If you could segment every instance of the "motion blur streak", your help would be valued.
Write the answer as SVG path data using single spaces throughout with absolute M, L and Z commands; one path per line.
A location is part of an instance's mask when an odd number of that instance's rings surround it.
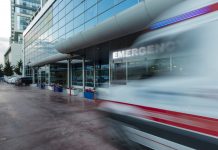
M 150 32 L 143 33 L 136 39 L 134 44 L 130 48 L 114 52 L 111 56 L 113 60 L 111 67 L 112 74 L 110 87 L 106 89 L 102 88 L 97 89 L 99 92 L 97 96 L 99 105 L 99 110 L 107 115 L 109 119 L 109 123 L 115 131 L 117 137 L 126 143 L 129 149 L 135 149 L 136 145 L 145 146 L 153 149 L 164 150 L 175 149 L 180 150 L 201 149 L 218 150 L 218 144 L 218 65 L 218 44 L 217 40 L 218 30 L 218 4 L 217 0 L 204 0 L 202 5 L 202 1 L 185 1 L 181 3 L 159 16 L 156 22 L 149 29 Z M 190 4 L 189 11 L 183 8 Z M 175 13 L 179 9 L 179 11 Z
M 158 29 L 177 23 L 190 19 L 201 16 L 202 15 L 203 15 L 214 12 L 214 11 L 218 11 L 218 3 L 215 3 L 215 4 L 201 8 L 190 12 L 188 12 L 184 14 L 168 19 L 158 22 L 150 26 L 149 29 L 152 30 Z

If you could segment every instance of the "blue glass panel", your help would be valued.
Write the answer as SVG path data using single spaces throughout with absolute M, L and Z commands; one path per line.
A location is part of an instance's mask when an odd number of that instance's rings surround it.
M 117 4 L 123 2 L 121 1 L 126 1 L 124 0 L 114 0 L 114 4 L 117 5 Z
M 63 27 L 65 24 L 65 18 L 64 18 L 60 20 L 59 23 L 59 28 Z
M 114 9 L 114 13 L 116 14 L 125 10 L 126 9 L 131 7 L 138 3 L 138 0 L 127 0 L 125 1 L 124 1 L 118 5 L 117 5 L 112 9 Z
M 74 6 L 76 6 L 83 2 L 85 0 L 74 0 Z
M 53 40 L 56 40 L 58 37 L 58 31 L 55 31 L 53 34 Z
M 53 24 L 57 23 L 59 19 L 58 20 L 58 15 L 57 15 L 53 17 Z
M 66 36 L 64 33 L 62 36 L 60 36 L 59 40 L 65 40 Z
M 97 16 L 97 5 L 94 5 L 94 6 L 88 9 L 85 13 L 85 21 L 87 21 Z
M 57 7 L 58 5 L 58 1 L 55 1 L 54 5 L 53 3 L 53 8 Z
M 58 7 L 55 7 L 53 10 L 53 16 L 56 16 L 57 15 L 59 11 Z
M 81 15 L 76 18 L 75 17 L 74 24 L 75 29 L 76 28 L 84 23 L 84 14 Z
M 92 19 L 85 24 L 85 29 L 88 29 L 95 26 L 96 24 L 97 26 L 97 18 L 94 18 Z
M 65 9 L 66 9 L 66 14 L 67 14 L 71 11 L 73 10 L 74 4 L 72 0 L 68 5 L 67 3 L 67 5 Z
M 65 0 L 65 2 L 66 6 L 67 6 L 69 2 L 74 1 L 72 0 Z
M 58 30 L 58 23 L 55 23 L 53 26 L 53 32 Z
M 82 3 L 77 7 L 74 9 L 74 17 L 76 17 L 82 13 L 84 12 L 84 2 Z
M 66 38 L 68 38 L 74 35 L 74 30 L 72 30 L 67 33 L 66 34 Z
M 65 9 L 63 9 L 63 10 L 59 12 L 59 20 L 63 18 L 64 18 L 65 14 Z
M 66 15 L 66 23 L 70 22 L 74 17 L 73 12 L 72 10 L 70 13 Z
M 74 28 L 73 21 L 69 22 L 66 26 L 66 33 L 70 31 Z
M 106 20 L 111 17 L 115 14 L 113 11 L 113 9 L 111 9 L 98 16 L 98 23 L 103 22 L 105 20 Z
M 98 2 L 96 1 L 98 0 L 86 0 L 85 3 L 85 8 L 87 9 L 91 7 Z
M 78 28 L 74 29 L 74 34 L 76 34 L 84 30 L 84 25 L 79 26 Z
M 113 0 L 103 0 L 99 2 L 98 5 L 98 14 L 99 14 L 103 12 L 112 7 L 114 3 Z
M 65 0 L 63 0 L 59 3 L 58 7 L 59 5 L 59 10 L 62 10 L 65 6 Z

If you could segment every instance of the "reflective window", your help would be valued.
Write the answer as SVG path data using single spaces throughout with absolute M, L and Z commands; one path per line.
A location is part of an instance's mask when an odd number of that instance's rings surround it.
M 86 0 L 85 3 L 85 8 L 87 9 L 91 7 L 98 2 L 96 1 L 98 0 Z
M 53 16 L 57 15 L 59 11 L 58 7 L 55 7 L 53 10 Z
M 94 5 L 94 6 L 88 9 L 85 13 L 85 21 L 87 21 L 93 18 L 97 15 L 97 5 Z
M 54 33 L 57 29 L 58 31 L 58 23 L 57 23 L 53 25 L 53 31 Z
M 82 3 L 78 6 L 75 8 L 74 13 L 74 17 L 76 17 L 82 13 L 84 12 L 84 2 Z
M 63 9 L 63 10 L 59 12 L 59 19 L 62 19 L 65 15 L 65 9 Z
M 73 10 L 74 6 L 74 2 L 72 0 L 68 5 L 67 3 L 66 10 L 66 14 L 67 14 L 71 11 Z
M 65 18 L 64 18 L 60 20 L 59 23 L 59 28 L 62 28 L 65 24 Z
M 97 26 L 97 18 L 94 18 L 92 19 L 85 24 L 85 29 L 88 29 L 95 26 L 96 24 Z
M 72 69 L 72 85 L 77 85 L 82 86 L 82 78 L 83 80 L 82 73 L 82 64 L 80 63 L 76 64 L 73 64 Z
M 72 11 L 66 15 L 66 23 L 67 23 L 72 20 L 73 20 L 74 16 L 73 15 L 73 11 Z
M 65 0 L 65 4 L 68 5 L 68 3 L 69 3 L 74 0 Z
M 68 32 L 72 30 L 74 28 L 73 21 L 69 22 L 66 26 L 66 32 Z
M 58 7 L 59 5 L 59 10 L 61 11 L 65 6 L 65 0 L 63 0 L 59 3 Z
M 116 5 L 113 9 L 115 10 L 113 12 L 116 14 L 122 11 L 123 11 L 128 8 L 138 3 L 138 0 L 126 0 L 124 1 L 118 5 Z
M 84 22 L 84 14 L 81 15 L 76 18 L 75 18 L 74 22 L 74 26 L 75 28 L 83 24 Z
M 79 27 L 74 29 L 74 34 L 78 33 L 84 30 L 84 25 L 83 25 L 79 26 Z
M 85 0 L 74 0 L 74 5 L 77 6 L 83 2 Z
M 112 7 L 114 3 L 113 0 L 103 0 L 99 2 L 98 5 L 98 12 L 99 14 L 107 10 Z
M 115 10 L 111 9 L 107 11 L 98 16 L 98 21 L 99 23 L 102 22 L 107 19 L 113 16 L 114 14 L 113 10 L 114 11 Z
M 85 80 L 85 84 L 86 86 L 93 87 L 94 85 L 94 63 L 92 62 L 87 62 L 85 66 L 85 76 L 86 76 Z
M 66 39 L 74 35 L 74 30 L 72 30 L 67 33 L 66 34 Z
M 124 1 L 126 0 L 114 0 L 114 3 L 115 5 Z

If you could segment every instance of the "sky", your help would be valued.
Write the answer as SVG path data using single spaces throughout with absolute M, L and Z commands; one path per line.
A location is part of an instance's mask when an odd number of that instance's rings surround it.
M 0 21 L 1 19 L 0 28 L 0 64 L 3 64 L 4 62 L 4 54 L 7 49 L 9 45 L 9 39 L 11 30 L 10 27 L 10 0 L 1 0 L 0 7 Z

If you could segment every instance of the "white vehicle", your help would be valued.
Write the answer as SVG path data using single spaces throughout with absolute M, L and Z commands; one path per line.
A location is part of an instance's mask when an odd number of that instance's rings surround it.
M 193 6 L 191 10 L 168 19 L 166 18 L 176 11 L 180 13 L 190 7 L 190 1 L 180 4 L 168 12 L 162 15 L 159 19 L 160 21 L 151 25 L 148 33 L 141 35 L 131 49 L 125 52 L 126 55 L 116 59 L 125 59 L 127 63 L 145 59 L 143 64 L 137 66 L 139 71 L 141 67 L 141 75 L 138 70 L 138 79 L 130 81 L 125 85 L 115 86 L 111 86 L 107 91 L 99 92 L 98 99 L 101 99 L 99 109 L 106 113 L 115 125 L 115 130 L 122 136 L 121 138 L 129 140 L 152 149 L 163 150 L 189 150 L 193 149 L 214 150 L 218 150 L 218 53 L 218 1 L 205 1 L 204 5 L 198 6 Z
M 17 83 L 15 82 L 21 77 L 11 77 L 13 78 L 9 79 L 9 83 L 13 84 Z
M 4 81 L 11 84 L 15 84 L 16 82 L 20 77 L 21 76 L 5 76 L 4 79 Z
M 9 76 L 4 76 L 4 81 L 7 83 L 9 83 L 9 80 L 13 77 Z

